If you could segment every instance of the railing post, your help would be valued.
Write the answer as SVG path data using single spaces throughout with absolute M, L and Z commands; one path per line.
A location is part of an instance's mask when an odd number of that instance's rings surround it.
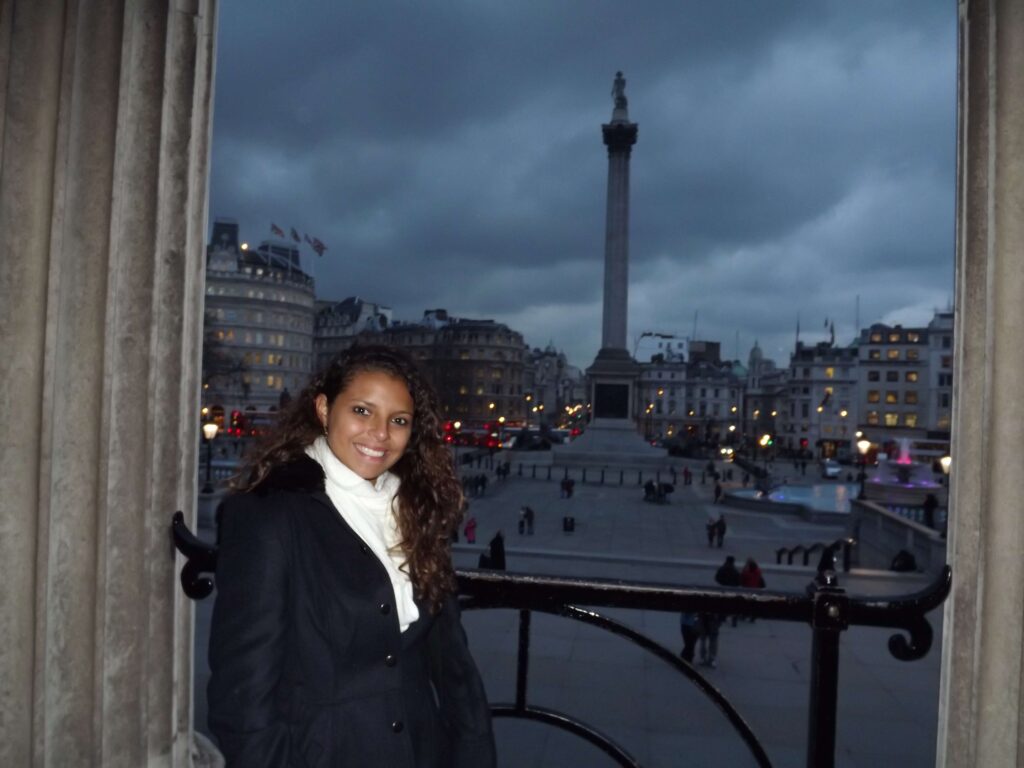
M 838 588 L 835 573 L 827 570 L 816 577 L 811 623 L 813 631 L 810 685 L 807 768 L 833 768 L 835 755 L 836 722 L 840 633 L 848 627 L 848 599 L 842 589 Z
M 526 702 L 529 660 L 529 646 L 531 615 L 531 610 L 519 610 L 520 617 L 518 643 L 516 690 L 516 710 L 523 713 L 526 708 Z

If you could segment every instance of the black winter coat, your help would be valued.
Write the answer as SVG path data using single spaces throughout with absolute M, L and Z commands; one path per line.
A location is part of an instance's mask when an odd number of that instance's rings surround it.
M 324 475 L 318 463 L 305 457 L 274 471 L 255 491 L 228 497 L 219 510 L 217 586 L 210 641 L 209 723 L 230 768 L 340 768 L 351 766 L 390 768 L 488 768 L 496 764 L 489 709 L 482 683 L 469 651 L 454 597 L 434 617 L 420 604 L 420 618 L 401 633 L 392 586 L 384 567 L 338 513 L 324 491 Z

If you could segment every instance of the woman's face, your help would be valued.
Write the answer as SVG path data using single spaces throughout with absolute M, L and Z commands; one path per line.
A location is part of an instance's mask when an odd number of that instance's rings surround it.
M 413 399 L 404 381 L 389 374 L 375 371 L 365 371 L 356 374 L 345 388 L 329 404 L 325 394 L 318 395 L 315 400 L 318 417 L 325 427 L 328 444 L 337 458 L 351 470 L 364 479 L 373 481 L 390 468 L 402 457 L 412 435 L 414 411 Z

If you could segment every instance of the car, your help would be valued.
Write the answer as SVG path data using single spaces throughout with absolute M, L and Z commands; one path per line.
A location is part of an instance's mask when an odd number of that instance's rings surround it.
M 826 459 L 821 462 L 821 477 L 827 479 L 835 479 L 839 477 L 841 470 L 841 466 L 837 461 L 830 459 Z

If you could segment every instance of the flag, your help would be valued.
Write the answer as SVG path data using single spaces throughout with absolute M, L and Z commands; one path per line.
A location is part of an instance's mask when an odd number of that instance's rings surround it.
M 830 325 L 830 345 L 833 346 L 835 345 L 835 333 L 834 320 Z
M 275 224 L 271 222 L 271 227 L 270 227 L 272 234 L 276 235 L 280 237 L 285 237 L 285 232 Z
M 312 247 L 317 254 L 317 255 L 322 257 L 323 253 L 328 249 L 318 238 L 313 238 L 311 244 Z
M 312 245 L 313 242 L 307 232 L 305 235 L 304 233 L 304 238 L 305 242 L 311 245 Z
M 303 242 L 299 234 L 293 226 L 290 231 L 291 231 L 291 236 L 294 241 L 298 243 Z

